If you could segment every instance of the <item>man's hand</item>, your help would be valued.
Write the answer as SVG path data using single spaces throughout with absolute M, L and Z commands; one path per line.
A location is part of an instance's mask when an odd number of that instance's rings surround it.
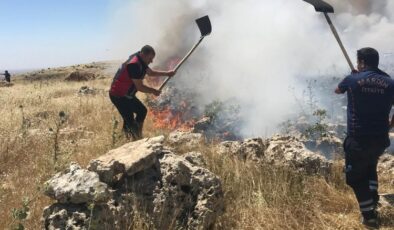
M 155 70 L 148 68 L 147 70 L 147 74 L 152 77 L 157 77 L 166 76 L 171 77 L 175 75 L 176 73 L 176 71 L 174 70 L 167 71 L 163 71 Z
M 391 119 L 391 123 L 389 120 L 389 130 L 392 130 L 390 129 L 394 128 L 394 114 Z
M 167 71 L 166 75 L 169 77 L 173 77 L 176 73 L 176 71 L 174 70 L 170 70 L 172 71 Z
M 338 94 L 342 94 L 345 92 L 342 92 L 339 88 L 338 86 L 335 90 L 335 93 Z
M 351 72 L 351 74 L 355 74 L 359 73 L 359 71 L 355 69 L 354 68 Z
M 161 94 L 161 90 L 159 90 L 153 89 L 152 94 L 156 95 L 154 96 L 159 96 Z

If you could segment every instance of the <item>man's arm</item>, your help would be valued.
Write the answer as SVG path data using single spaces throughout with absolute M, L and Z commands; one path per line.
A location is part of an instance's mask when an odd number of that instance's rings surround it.
M 175 75 L 176 71 L 173 70 L 169 71 L 165 71 L 155 70 L 148 68 L 147 71 L 148 76 L 154 77 L 165 76 L 171 77 Z
M 335 90 L 335 93 L 338 94 L 344 94 L 347 90 L 349 86 L 350 76 L 350 75 L 346 77 L 340 82 Z
M 133 83 L 134 83 L 137 90 L 144 93 L 150 93 L 156 95 L 154 96 L 159 96 L 161 92 L 160 90 L 156 90 L 156 89 L 149 87 L 145 85 L 144 84 L 142 79 L 132 79 Z
M 342 91 L 338 86 L 335 90 L 335 93 L 338 94 L 343 94 L 347 91 Z
M 159 96 L 161 92 L 162 91 L 157 90 L 153 88 L 147 87 L 149 86 L 144 85 L 143 80 L 143 76 L 141 75 L 140 68 L 138 65 L 134 64 L 128 64 L 127 67 L 127 69 L 129 76 L 133 82 L 137 90 L 144 93 L 150 93 L 156 95 L 154 96 Z

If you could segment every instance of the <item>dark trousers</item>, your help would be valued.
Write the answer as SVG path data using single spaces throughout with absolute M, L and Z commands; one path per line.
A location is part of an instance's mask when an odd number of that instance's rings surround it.
M 6 75 L 5 76 L 5 80 L 8 82 L 10 82 L 10 76 Z
M 118 97 L 110 95 L 110 99 L 117 109 L 121 115 L 124 121 L 123 126 L 123 130 L 127 135 L 131 135 L 135 138 L 142 138 L 142 126 L 147 114 L 147 109 L 140 100 L 136 97 L 131 98 L 127 97 Z
M 390 141 L 387 135 L 382 136 L 364 137 L 355 137 L 349 136 L 344 140 L 345 160 L 345 164 L 346 182 L 353 190 L 359 203 L 360 209 L 364 216 L 364 217 L 368 218 L 375 209 L 379 199 L 378 192 L 378 185 L 377 166 L 379 157 L 383 154 L 384 150 L 390 145 Z

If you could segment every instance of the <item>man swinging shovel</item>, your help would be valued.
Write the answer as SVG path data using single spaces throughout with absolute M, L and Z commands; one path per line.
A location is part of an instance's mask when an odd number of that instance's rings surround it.
M 111 101 L 115 106 L 121 115 L 124 122 L 123 125 L 123 130 L 127 137 L 136 140 L 142 138 L 142 134 L 143 124 L 147 114 L 147 109 L 136 96 L 136 92 L 150 93 L 159 96 L 163 87 L 192 53 L 206 36 L 211 33 L 211 25 L 208 16 L 204 17 L 196 20 L 196 21 L 201 33 L 201 38 L 191 50 L 176 67 L 174 70 L 166 71 L 153 70 L 148 66 L 153 60 L 155 56 L 155 50 L 149 45 L 144 46 L 140 51 L 130 56 L 126 62 L 124 62 L 115 75 L 110 89 L 109 94 Z M 167 76 L 169 77 L 158 90 L 145 85 L 143 81 L 146 74 L 153 77 L 163 76 Z
M 344 141 L 346 182 L 353 190 L 358 201 L 360 210 L 363 218 L 362 222 L 365 226 L 377 229 L 379 225 L 377 208 L 379 199 L 378 190 L 377 166 L 379 157 L 390 144 L 388 134 L 390 127 L 394 127 L 394 116 L 389 125 L 389 116 L 394 97 L 394 82 L 389 75 L 382 71 L 378 68 L 379 60 L 379 54 L 375 49 L 367 47 L 357 51 L 357 71 L 353 66 L 334 26 L 327 13 L 333 13 L 335 9 L 327 3 L 320 0 L 304 0 L 314 6 L 316 11 L 323 13 L 353 73 L 347 76 L 338 86 L 335 92 L 339 94 L 347 93 L 348 98 L 347 115 L 347 136 Z

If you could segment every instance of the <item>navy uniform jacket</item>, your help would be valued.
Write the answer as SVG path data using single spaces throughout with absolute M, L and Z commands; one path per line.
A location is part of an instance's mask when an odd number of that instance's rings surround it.
M 388 135 L 389 129 L 389 119 L 390 111 L 394 100 L 394 82 L 390 76 L 377 68 L 372 69 L 368 69 L 364 71 L 347 76 L 338 86 L 338 87 L 342 93 L 347 92 L 348 103 L 347 108 L 347 130 L 349 136 L 377 136 Z

